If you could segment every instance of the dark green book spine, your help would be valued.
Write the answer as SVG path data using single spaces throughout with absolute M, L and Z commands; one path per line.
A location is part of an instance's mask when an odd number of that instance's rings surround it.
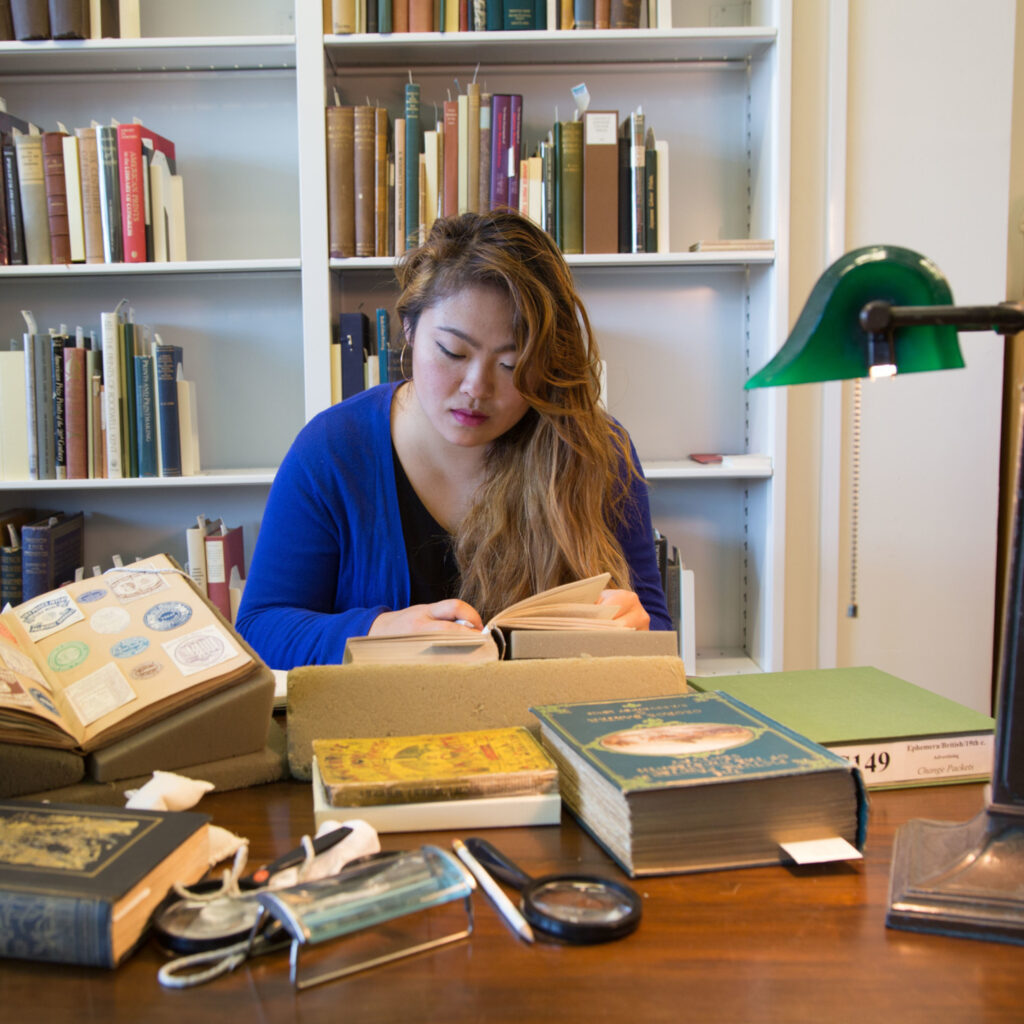
M 658 242 L 657 223 L 658 219 L 657 198 L 657 162 L 656 153 L 651 139 L 651 143 L 645 150 L 645 221 L 644 236 L 645 252 L 654 253 L 658 251 Z

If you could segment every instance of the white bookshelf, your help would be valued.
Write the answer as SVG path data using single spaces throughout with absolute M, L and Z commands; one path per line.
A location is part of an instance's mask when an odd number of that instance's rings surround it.
M 184 348 L 187 376 L 198 381 L 203 475 L 171 481 L 0 482 L 0 503 L 86 510 L 87 562 L 166 550 L 183 558 L 183 530 L 199 512 L 244 524 L 250 556 L 274 468 L 301 425 L 329 403 L 328 343 L 340 311 L 394 306 L 392 263 L 386 259 L 328 260 L 323 103 L 336 87 L 344 102 L 377 101 L 399 116 L 408 72 L 421 84 L 424 122 L 445 96 L 477 74 L 487 91 L 523 93 L 526 143 L 572 110 L 571 86 L 586 81 L 594 108 L 627 111 L 642 103 L 648 124 L 671 145 L 672 253 L 568 257 L 608 364 L 608 407 L 630 430 L 651 483 L 652 515 L 696 576 L 698 672 L 721 665 L 781 669 L 785 396 L 778 392 L 743 392 L 743 381 L 776 350 L 783 336 L 788 274 L 789 0 L 750 4 L 750 25 L 701 24 L 704 6 L 677 0 L 677 30 L 325 37 L 319 4 L 299 0 L 230 0 L 163 4 L 142 0 L 143 40 L 0 45 L 0 93 L 11 111 L 47 127 L 135 117 L 175 141 L 186 182 L 188 264 L 1 268 L 0 329 L 15 337 L 23 329 L 19 309 L 31 307 L 40 325 L 98 325 L 99 313 L 127 297 L 138 318 Z M 723 237 L 773 238 L 774 252 L 693 253 L 690 242 Z M 723 453 L 723 465 L 699 465 L 687 457 L 698 450 Z

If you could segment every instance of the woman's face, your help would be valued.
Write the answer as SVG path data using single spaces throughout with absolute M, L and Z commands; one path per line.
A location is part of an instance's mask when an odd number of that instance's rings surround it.
M 529 406 L 513 384 L 513 373 L 518 355 L 512 332 L 512 310 L 508 299 L 499 289 L 483 286 L 470 286 L 436 303 L 421 314 L 411 343 L 414 387 L 417 398 L 430 423 L 446 441 L 463 448 L 489 444 L 512 428 L 526 412 Z

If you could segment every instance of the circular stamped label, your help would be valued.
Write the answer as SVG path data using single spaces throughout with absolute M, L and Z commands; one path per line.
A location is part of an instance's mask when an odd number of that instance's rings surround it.
M 108 591 L 104 589 L 91 589 L 77 596 L 77 601 L 81 603 L 91 603 L 101 599 L 107 595 Z
M 111 647 L 110 652 L 113 657 L 120 659 L 129 658 L 140 654 L 148 648 L 150 642 L 147 638 L 140 636 L 133 636 L 120 640 Z
M 136 571 L 129 572 L 122 576 L 115 574 L 110 583 L 110 588 L 120 601 L 128 602 L 166 588 L 167 585 L 158 573 Z
M 47 695 L 35 688 L 31 688 L 29 692 L 36 701 L 47 710 L 53 714 L 59 716 L 59 713 L 53 703 Z
M 188 622 L 192 615 L 192 609 L 188 604 L 178 601 L 167 601 L 156 604 L 147 611 L 144 616 L 145 625 L 154 631 L 168 631 L 178 628 Z
M 111 634 L 119 632 L 127 628 L 130 623 L 130 615 L 126 610 L 115 607 L 109 607 L 98 610 L 89 620 L 90 625 L 95 632 L 102 634 Z
M 154 677 L 162 671 L 163 665 L 154 661 L 146 661 L 133 666 L 130 670 L 129 674 L 132 679 L 139 680 L 144 680 Z
M 215 635 L 204 633 L 199 633 L 186 638 L 174 647 L 174 656 L 180 663 L 193 669 L 204 668 L 219 662 L 224 654 L 225 648 L 223 640 Z
M 47 661 L 51 669 L 58 672 L 72 669 L 84 662 L 89 653 L 89 646 L 81 641 L 70 641 L 61 644 L 52 650 L 48 656 Z

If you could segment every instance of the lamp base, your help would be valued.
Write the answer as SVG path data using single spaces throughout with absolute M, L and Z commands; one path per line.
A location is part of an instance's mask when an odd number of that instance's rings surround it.
M 996 812 L 989 807 L 966 824 L 920 820 L 909 821 L 896 832 L 890 881 L 890 907 L 885 921 L 888 927 L 1024 945 L 1024 817 Z

